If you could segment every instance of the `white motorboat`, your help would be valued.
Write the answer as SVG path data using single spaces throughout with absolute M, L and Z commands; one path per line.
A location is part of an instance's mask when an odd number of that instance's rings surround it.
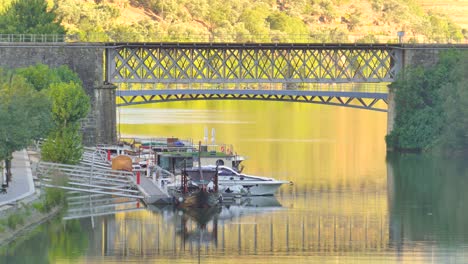
M 218 166 L 218 175 L 219 193 L 238 193 L 242 195 L 251 195 L 256 196 L 269 195 L 273 195 L 282 184 L 288 184 L 291 182 L 282 180 L 277 180 L 272 178 L 250 175 L 245 174 L 237 172 L 233 169 L 229 167 L 225 166 Z M 215 170 L 216 166 L 203 166 L 200 168 L 208 173 L 211 171 Z M 190 178 L 191 171 L 199 170 L 194 168 L 194 170 L 186 170 Z

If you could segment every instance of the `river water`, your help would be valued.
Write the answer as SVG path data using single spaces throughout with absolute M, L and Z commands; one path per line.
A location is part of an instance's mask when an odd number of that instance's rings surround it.
M 124 137 L 145 137 L 170 136 L 203 140 L 205 128 L 216 131 L 216 142 L 233 144 L 237 153 L 246 156 L 244 173 L 267 176 L 291 181 L 295 184 L 282 186 L 275 197 L 246 198 L 219 209 L 204 211 L 179 211 L 169 208 L 135 206 L 133 210 L 109 215 L 68 220 L 60 218 L 44 224 L 0 251 L 0 263 L 290 263 L 468 263 L 468 166 L 465 158 L 447 160 L 415 155 L 403 155 L 387 156 L 384 139 L 387 119 L 385 113 L 329 106 L 294 103 L 243 101 L 201 101 L 166 103 L 148 106 L 122 108 L 118 111 L 120 135 Z

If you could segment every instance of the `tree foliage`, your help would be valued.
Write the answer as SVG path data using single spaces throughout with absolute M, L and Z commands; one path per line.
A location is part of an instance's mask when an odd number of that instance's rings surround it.
M 31 140 L 45 135 L 49 131 L 51 118 L 50 113 L 50 104 L 45 94 L 36 91 L 27 83 L 25 79 L 20 76 L 8 71 L 2 70 L 0 77 L 0 98 L 1 102 L 0 107 L 0 159 L 7 158 L 14 151 L 22 149 L 30 144 Z
M 456 67 L 452 68 L 448 80 L 456 80 L 458 81 L 446 83 L 443 87 L 442 96 L 445 98 L 443 107 L 446 118 L 445 126 L 442 132 L 441 141 L 441 146 L 443 150 L 464 151 L 468 151 L 468 90 L 467 86 L 468 80 L 468 51 L 460 54 Z
M 12 152 L 23 149 L 31 143 L 33 139 L 45 137 L 50 130 L 52 126 L 50 111 L 50 104 L 47 97 L 44 93 L 36 91 L 22 76 L 10 71 L 0 69 L 0 160 L 7 160 L 7 173 L 10 175 L 9 169 Z
M 43 145 L 41 152 L 43 160 L 60 163 L 71 164 L 77 163 L 80 159 L 83 153 L 82 138 L 80 130 L 80 125 L 79 121 L 87 115 L 90 108 L 90 100 L 83 89 L 81 85 L 74 82 L 64 83 L 66 82 L 57 82 L 50 85 L 47 91 L 52 105 L 51 112 L 55 127 L 53 131 L 49 136 Z
M 52 102 L 52 113 L 53 119 L 56 125 L 61 128 L 66 128 L 69 124 L 73 125 L 86 116 L 90 108 L 90 101 L 84 90 L 80 85 L 73 82 L 68 83 L 54 83 L 49 87 L 49 91 L 50 99 Z
M 52 118 L 56 127 L 43 145 L 41 153 L 44 160 L 58 163 L 73 164 L 77 163 L 80 159 L 83 153 L 82 138 L 80 130 L 80 125 L 79 121 L 88 114 L 90 107 L 90 100 L 80 84 L 71 81 L 67 83 L 63 82 L 52 83 L 47 90 L 52 105 L 51 110 Z M 55 71 L 58 79 L 62 77 L 57 73 L 67 73 L 66 69 L 60 69 Z M 67 80 L 71 75 L 65 74 Z
M 16 0 L 8 7 L 0 17 L 0 33 L 7 34 L 65 34 L 65 29 L 56 18 L 55 10 L 47 10 L 47 2 L 44 0 Z
M 43 161 L 49 161 L 58 163 L 69 164 L 74 164 L 78 163 L 81 158 L 83 152 L 82 139 L 78 124 L 74 124 L 54 130 L 47 139 L 42 146 L 41 153 Z
M 300 35 L 309 37 L 306 41 L 329 42 L 346 39 L 349 34 L 360 34 L 364 30 L 363 35 L 382 35 L 384 31 L 396 41 L 396 31 L 403 30 L 407 32 L 407 39 L 423 37 L 427 40 L 437 42 L 462 41 L 464 37 L 462 29 L 445 16 L 432 12 L 426 12 L 418 5 L 411 1 L 399 0 L 384 1 L 380 0 L 367 0 L 358 4 L 347 0 L 320 0 L 316 1 L 294 0 L 126 0 L 119 4 L 114 0 L 88 1 L 62 0 L 57 2 L 56 12 L 69 32 L 80 35 L 82 40 L 93 41 L 207 41 L 211 40 L 268 42 L 275 41 L 299 41 L 291 36 Z M 130 21 L 124 17 L 125 7 L 132 5 L 148 15 L 146 19 Z
M 466 72 L 468 60 L 467 53 L 448 52 L 441 55 L 438 63 L 433 67 L 426 69 L 419 67 L 408 70 L 394 83 L 389 87 L 395 91 L 396 113 L 394 129 L 386 139 L 388 146 L 398 149 L 418 151 L 437 148 L 441 148 L 446 150 L 467 149 L 468 145 L 466 129 L 468 125 L 468 121 L 466 117 L 468 113 L 468 100 L 461 96 L 467 95 L 466 82 Z
M 71 164 L 78 161 L 82 153 L 82 142 L 79 121 L 86 116 L 90 108 L 90 101 L 82 87 L 82 83 L 75 73 L 65 66 L 52 69 L 45 65 L 37 65 L 18 69 L 14 72 L 10 71 L 0 70 L 0 160 L 6 159 L 8 161 L 14 151 L 19 150 L 29 145 L 33 139 L 47 138 L 42 152 L 44 160 Z

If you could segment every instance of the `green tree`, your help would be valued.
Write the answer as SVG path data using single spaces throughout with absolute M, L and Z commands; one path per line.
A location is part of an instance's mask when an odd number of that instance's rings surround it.
M 289 36 L 289 41 L 294 41 L 300 39 L 297 37 L 303 37 L 308 35 L 309 31 L 303 21 L 296 17 L 291 17 L 282 12 L 275 12 L 270 15 L 266 19 L 269 23 L 271 30 L 279 31 Z
M 468 71 L 468 52 L 463 52 L 458 57 L 459 59 L 456 67 L 453 68 L 449 76 L 449 80 L 455 80 L 452 82 L 447 82 L 442 88 L 442 95 L 445 99 L 443 107 L 446 116 L 446 120 L 441 137 L 441 149 L 445 152 L 468 152 L 468 90 L 466 85 L 468 82 L 468 77 L 466 74 Z
M 22 76 L 38 91 L 40 91 L 49 87 L 51 83 L 59 82 L 58 76 L 52 71 L 50 69 L 47 65 L 41 64 L 37 64 L 39 65 L 30 66 L 26 68 L 20 68 L 15 71 Z
M 73 125 L 86 116 L 90 108 L 90 103 L 89 98 L 86 94 L 84 90 L 80 85 L 73 82 L 67 83 L 57 83 L 53 84 L 49 87 L 49 91 L 50 99 L 52 103 L 52 113 L 53 119 L 58 128 L 66 128 L 69 124 Z
M 51 127 L 50 104 L 45 94 L 38 92 L 21 76 L 10 71 L 0 70 L 0 160 L 6 160 L 7 178 L 9 182 L 11 178 L 11 160 L 13 152 L 25 148 L 30 144 L 32 139 L 43 137 L 47 134 Z
M 52 69 L 48 66 L 43 64 L 38 64 L 24 68 L 20 68 L 16 70 L 17 73 L 25 78 L 35 89 L 39 91 L 49 88 L 51 84 L 63 82 L 67 83 L 69 82 L 73 82 L 82 86 L 82 82 L 76 73 L 71 70 L 66 66 L 62 66 Z
M 81 86 L 73 82 L 65 83 L 64 82 L 51 84 L 48 91 L 52 106 L 51 110 L 52 118 L 56 126 L 54 130 L 49 136 L 46 142 L 43 144 L 41 152 L 43 160 L 54 162 L 69 164 L 74 164 L 78 162 L 81 157 L 83 151 L 82 140 L 79 121 L 87 115 L 90 108 L 90 100 Z
M 42 159 L 45 161 L 67 164 L 76 164 L 81 158 L 83 151 L 82 140 L 82 136 L 79 130 L 79 124 L 69 125 L 69 126 L 54 130 L 43 144 L 41 150 Z
M 262 36 L 269 35 L 269 29 L 268 24 L 266 20 L 269 14 L 268 6 L 262 3 L 260 3 L 255 6 L 248 8 L 244 9 L 244 10 L 239 18 L 239 22 L 244 22 L 245 27 L 254 38 L 257 38 Z
M 7 34 L 65 34 L 65 30 L 63 26 L 60 25 L 60 21 L 57 21 L 56 15 L 53 10 L 47 10 L 47 2 L 44 0 L 17 0 L 11 4 L 0 17 L 0 33 Z
M 465 99 L 455 97 L 466 95 L 466 79 L 462 79 L 466 72 L 466 59 L 457 52 L 447 52 L 442 54 L 437 64 L 433 67 L 427 69 L 420 67 L 408 70 L 393 83 L 389 89 L 395 89 L 396 114 L 394 130 L 386 137 L 388 146 L 398 149 L 419 151 L 432 149 L 437 146 L 444 140 L 443 131 L 446 131 L 447 146 L 454 144 L 449 142 L 458 142 L 457 145 L 466 138 L 466 132 L 462 129 L 468 127 L 466 119 L 462 115 L 466 113 L 467 103 Z M 460 65 L 464 65 L 457 70 Z

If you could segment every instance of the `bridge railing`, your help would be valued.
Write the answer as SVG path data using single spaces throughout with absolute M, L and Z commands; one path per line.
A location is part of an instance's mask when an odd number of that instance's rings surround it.
M 0 34 L 0 42 L 27 42 L 38 43 L 36 42 L 44 43 L 48 43 L 69 42 L 75 42 L 79 40 L 79 36 L 77 35 L 54 34 Z
M 254 34 L 193 34 L 189 33 L 185 34 L 162 34 L 154 36 L 137 36 L 133 34 L 128 34 L 122 33 L 116 34 L 110 32 L 106 33 L 89 33 L 84 36 L 64 34 L 0 34 L 0 42 L 35 42 L 48 43 L 71 42 L 175 42 L 186 43 L 190 42 L 209 43 L 338 43 L 415 43 L 431 43 L 468 44 L 468 39 L 444 39 L 434 40 L 422 35 L 410 36 L 400 39 L 396 36 L 380 35 L 351 34 L 340 38 L 339 40 L 322 34 Z
M 171 34 L 166 33 L 148 36 L 136 36 L 132 34 L 121 33 L 117 34 L 109 33 L 90 33 L 84 35 L 81 41 L 94 42 L 172 42 L 189 43 L 193 42 L 204 43 L 380 43 L 384 44 L 407 43 L 441 43 L 459 44 L 468 43 L 468 39 L 460 38 L 462 39 L 435 39 L 422 35 L 407 36 L 400 38 L 397 35 L 393 36 L 389 35 L 357 34 L 351 34 L 337 38 L 325 33 L 297 34 L 272 33 L 268 34 L 195 34 L 191 33 L 181 34 Z

